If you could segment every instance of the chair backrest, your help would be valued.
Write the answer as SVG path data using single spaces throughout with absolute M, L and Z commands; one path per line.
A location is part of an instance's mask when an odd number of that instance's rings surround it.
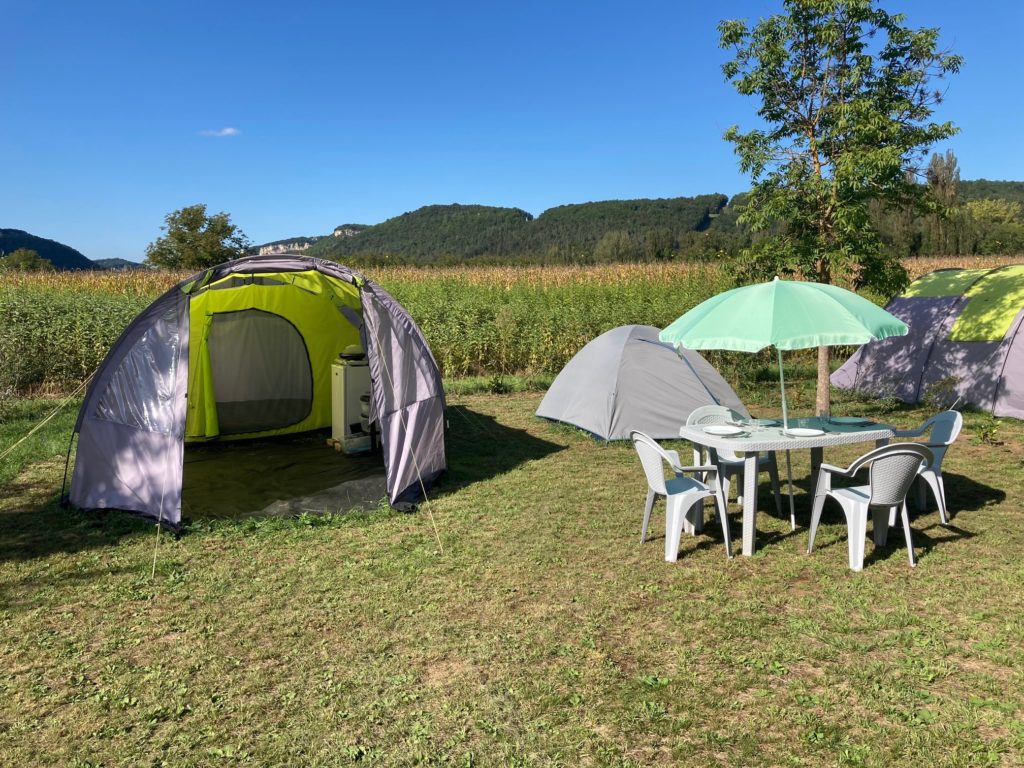
M 737 422 L 744 418 L 742 414 L 726 406 L 718 405 L 705 405 L 694 409 L 689 415 L 686 422 L 687 426 L 692 425 L 702 426 L 732 422 Z M 717 452 L 720 459 L 736 461 L 738 457 L 735 451 L 726 449 L 719 449 Z
M 726 423 L 732 421 L 738 421 L 744 417 L 736 411 L 726 406 L 718 405 L 705 405 L 697 408 L 692 411 L 687 418 L 686 425 L 705 425 Z
M 665 452 L 652 437 L 638 431 L 632 431 L 630 435 L 640 459 L 650 488 L 660 494 L 667 495 L 663 464 L 668 463 L 671 467 L 671 462 Z
M 870 462 L 870 496 L 869 505 L 888 507 L 902 505 L 911 486 L 917 476 L 922 465 L 928 466 L 934 457 L 932 451 L 925 446 L 914 443 L 898 443 L 882 447 L 862 456 L 858 463 L 862 464 Z
M 940 445 L 949 446 L 956 440 L 962 428 L 963 418 L 961 413 L 950 410 L 938 414 L 930 418 L 924 425 L 925 430 L 931 424 L 931 430 L 928 440 L 929 445 Z

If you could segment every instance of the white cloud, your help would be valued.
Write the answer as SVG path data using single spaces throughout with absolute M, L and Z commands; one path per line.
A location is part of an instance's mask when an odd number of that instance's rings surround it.
M 221 129 L 211 130 L 203 130 L 199 132 L 199 135 L 207 137 L 217 137 L 215 138 L 230 137 L 240 135 L 241 130 L 233 127 L 226 127 Z

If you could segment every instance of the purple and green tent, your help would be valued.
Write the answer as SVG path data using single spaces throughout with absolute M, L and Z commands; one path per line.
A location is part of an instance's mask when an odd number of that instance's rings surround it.
M 445 469 L 444 422 L 445 401 L 439 369 L 421 331 L 404 307 L 382 288 L 352 270 L 334 262 L 294 255 L 241 258 L 201 272 L 165 292 L 131 322 L 110 350 L 90 384 L 76 422 L 77 448 L 68 500 L 82 509 L 111 508 L 135 512 L 175 529 L 180 526 L 185 443 L 235 440 L 307 432 L 331 425 L 331 363 L 352 344 L 359 344 L 366 352 L 371 382 L 370 422 L 375 425 L 383 451 L 387 497 L 392 504 L 415 502 Z
M 991 269 L 945 269 L 930 273 L 911 284 L 905 293 L 891 301 L 885 308 L 908 325 L 909 334 L 864 344 L 830 379 L 835 386 L 876 397 L 891 396 L 908 403 L 917 403 L 938 387 L 967 404 L 998 415 L 1024 419 L 1024 264 Z

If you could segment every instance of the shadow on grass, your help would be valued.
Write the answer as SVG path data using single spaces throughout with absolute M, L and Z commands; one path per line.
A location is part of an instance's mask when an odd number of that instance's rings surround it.
M 1005 491 L 983 484 L 968 477 L 943 470 L 942 475 L 946 491 L 947 501 L 951 518 L 961 512 L 975 511 L 991 505 L 1002 503 L 1006 498 Z M 812 482 L 810 476 L 794 480 L 794 487 L 803 489 L 805 493 L 795 497 L 798 522 L 803 521 L 809 525 L 812 500 L 810 493 Z M 838 504 L 833 502 L 825 505 L 822 522 L 841 521 L 842 517 Z M 912 488 L 907 501 L 912 520 L 918 514 L 915 495 L 918 489 Z M 926 509 L 932 511 L 936 509 L 934 498 L 928 490 L 926 496 Z M 859 482 L 867 483 L 867 476 L 866 472 L 858 478 Z M 788 503 L 783 492 L 783 504 Z M 783 477 L 783 489 L 786 481 Z
M 957 525 L 955 517 L 959 513 L 973 511 L 989 505 L 1003 502 L 1006 497 L 1005 492 L 953 473 L 943 472 L 951 521 L 948 526 L 937 522 L 922 526 L 919 520 L 923 515 L 935 514 L 934 501 L 929 494 L 926 512 L 917 512 L 915 498 L 908 499 L 908 510 L 910 514 L 912 543 L 919 560 L 936 548 L 952 542 L 973 538 L 976 534 Z M 886 545 L 869 549 L 865 556 L 865 568 L 871 563 L 887 560 L 892 557 L 905 556 L 906 550 L 902 527 L 898 524 L 889 530 Z M 826 501 L 822 516 L 822 525 L 845 525 L 845 518 L 838 503 Z M 836 546 L 846 548 L 847 540 L 845 535 L 832 542 L 815 541 L 815 550 L 826 549 Z
M 0 513 L 0 561 L 24 561 L 60 553 L 70 554 L 90 549 L 115 545 L 123 538 L 153 530 L 152 523 L 122 512 L 111 510 L 85 512 L 61 507 L 55 495 L 43 506 L 22 507 Z M 19 493 L 19 484 L 11 484 L 4 487 L 4 492 Z
M 360 509 L 368 519 L 375 517 L 385 491 L 382 461 L 379 455 L 345 456 L 327 448 L 320 434 L 287 439 L 195 447 L 186 450 L 182 511 L 187 517 L 183 533 L 209 525 L 238 525 L 241 531 L 260 524 L 253 517 L 295 518 L 298 524 L 312 516 L 325 515 L 325 525 Z M 42 495 L 39 487 L 26 482 L 5 484 L 2 491 L 17 503 L 0 511 L 0 561 L 19 561 L 115 545 L 124 537 L 152 531 L 153 522 L 119 510 L 79 510 L 62 508 L 56 496 Z M 435 492 L 441 495 L 501 475 L 524 463 L 558 452 L 564 448 L 498 422 L 494 417 L 457 405 L 449 407 L 449 470 Z
M 538 438 L 521 429 L 517 429 L 501 423 L 493 416 L 475 411 L 463 405 L 449 405 L 448 410 L 449 433 L 447 443 L 449 468 L 435 492 L 440 495 L 454 492 L 473 484 L 499 476 L 527 462 L 540 459 L 563 450 L 564 446 Z

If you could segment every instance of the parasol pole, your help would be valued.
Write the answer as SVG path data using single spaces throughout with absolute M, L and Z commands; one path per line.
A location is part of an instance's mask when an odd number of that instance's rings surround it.
M 780 383 L 782 399 L 782 405 L 784 426 L 784 430 L 788 431 L 788 416 L 786 396 L 784 380 L 783 365 L 781 351 L 782 350 L 777 348 L 778 361 L 780 377 Z
M 795 531 L 795 512 L 793 496 L 793 487 L 791 463 L 791 454 L 789 450 L 785 450 L 790 513 L 791 529 Z M 788 415 L 785 391 L 783 367 L 781 349 L 777 348 L 778 361 L 780 376 L 780 384 L 782 396 L 782 403 L 784 427 L 784 433 L 788 432 Z

